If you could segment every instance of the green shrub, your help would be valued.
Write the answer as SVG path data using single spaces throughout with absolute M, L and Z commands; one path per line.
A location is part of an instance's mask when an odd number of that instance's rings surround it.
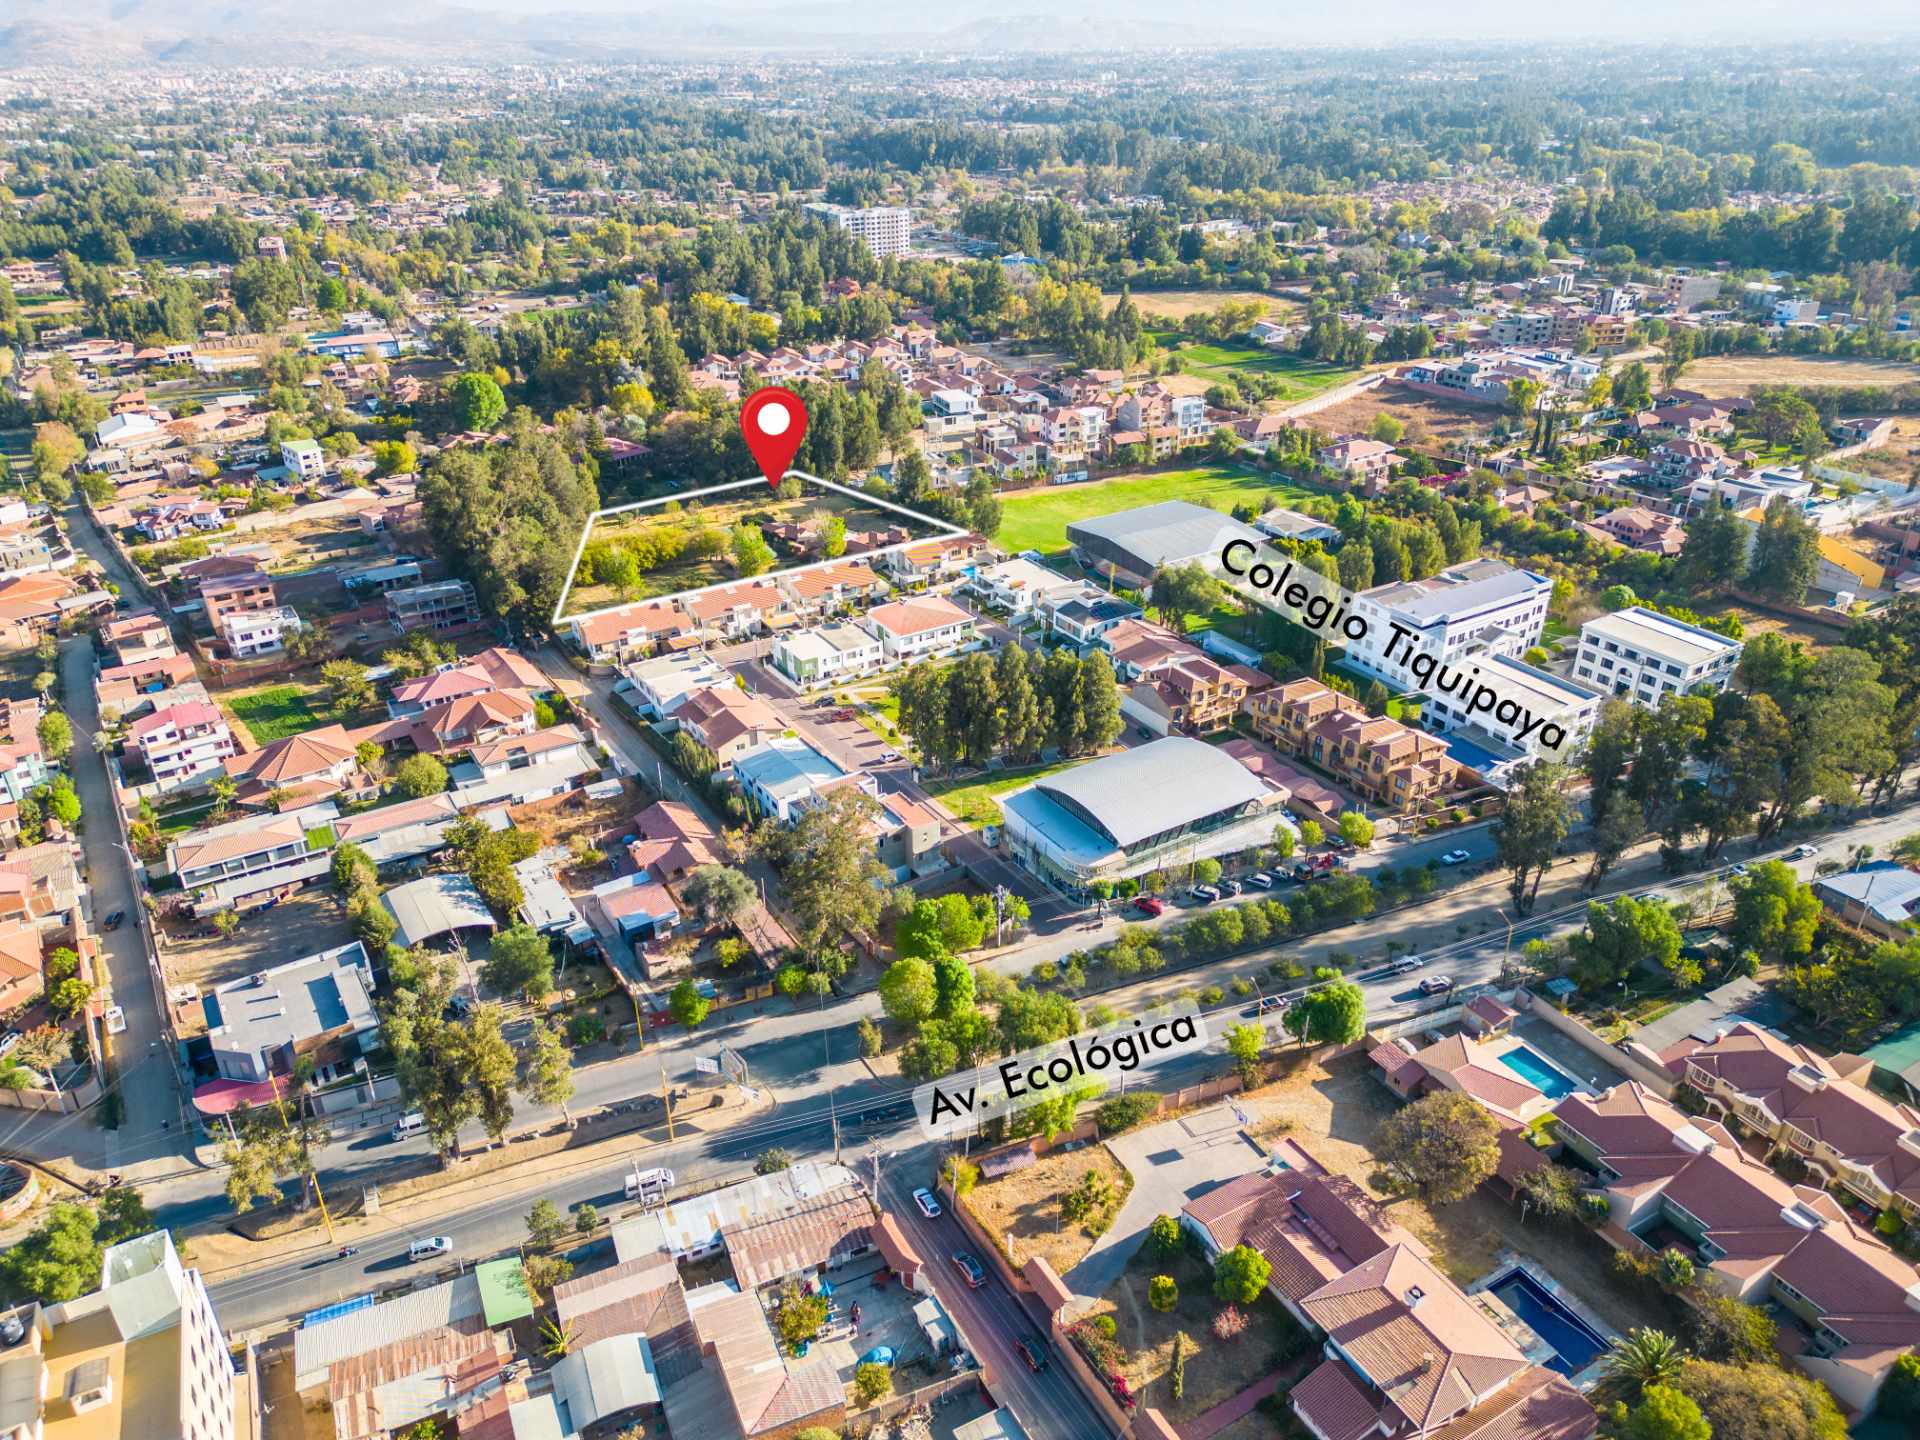
M 1157 1112 L 1162 1097 L 1156 1092 L 1142 1090 L 1130 1092 L 1105 1102 L 1096 1110 L 1096 1120 L 1102 1134 L 1109 1135 L 1125 1132 Z

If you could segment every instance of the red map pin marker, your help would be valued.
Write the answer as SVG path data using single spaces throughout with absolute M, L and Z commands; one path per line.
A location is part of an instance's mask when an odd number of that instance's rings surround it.
M 808 412 L 798 395 L 784 387 L 768 386 L 754 391 L 741 406 L 740 419 L 743 436 L 748 448 L 771 486 L 777 488 L 802 444 L 808 421 Z

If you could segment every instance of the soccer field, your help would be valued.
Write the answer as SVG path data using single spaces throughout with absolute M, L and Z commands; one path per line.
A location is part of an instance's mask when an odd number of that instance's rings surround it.
M 1284 479 L 1234 464 L 1215 463 L 1195 468 L 1117 477 L 1101 481 L 1056 487 L 1006 498 L 997 543 L 1011 554 L 1030 549 L 1048 552 L 1064 549 L 1068 522 L 1168 500 L 1183 500 L 1212 505 L 1225 513 L 1244 500 L 1258 505 L 1263 496 L 1272 495 L 1283 505 L 1312 493 Z

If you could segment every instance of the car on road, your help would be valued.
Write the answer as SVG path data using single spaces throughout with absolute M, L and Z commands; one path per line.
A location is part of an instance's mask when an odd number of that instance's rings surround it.
M 452 1242 L 450 1237 L 442 1235 L 419 1238 L 409 1243 L 408 1260 L 412 1262 L 448 1254 L 452 1251 Z
M 1443 854 L 1440 858 L 1440 864 L 1444 866 L 1454 866 L 1468 862 L 1472 858 L 1469 851 L 1462 849 L 1454 849 Z
M 1014 1347 L 1031 1372 L 1038 1373 L 1045 1371 L 1048 1366 L 1048 1357 L 1046 1349 L 1042 1343 L 1033 1337 L 1021 1337 L 1014 1342 Z
M 1163 914 L 1165 910 L 1165 903 L 1155 897 L 1143 895 L 1135 898 L 1133 902 L 1134 908 L 1149 916 L 1157 917 Z
M 912 1199 L 924 1217 L 931 1219 L 938 1218 L 942 1212 L 941 1206 L 928 1189 L 920 1188 L 912 1191 Z
M 863 1128 L 871 1129 L 891 1127 L 912 1118 L 911 1100 L 903 1100 L 858 1111 L 856 1121 Z
M 1418 987 L 1422 995 L 1432 995 L 1442 993 L 1453 988 L 1454 983 L 1451 977 L 1440 975 L 1426 977 L 1421 981 Z
M 1201 904 L 1211 904 L 1221 898 L 1221 892 L 1212 885 L 1194 885 L 1188 892 L 1190 898 Z
M 891 749 L 886 749 L 881 752 L 880 759 L 882 763 L 896 763 L 900 761 L 901 757 L 899 753 Z
M 1283 1007 L 1286 1003 L 1284 996 L 1262 996 L 1255 1004 L 1242 1011 L 1243 1016 L 1247 1018 L 1256 1018 L 1269 1012 Z
M 1790 858 L 1799 859 L 1811 858 L 1820 854 L 1819 847 L 1809 844 L 1801 844 L 1792 851 Z
M 1218 888 L 1225 897 L 1239 897 L 1243 892 L 1242 884 L 1238 880 L 1226 879 L 1220 882 Z
M 117 1005 L 108 1008 L 104 1015 L 107 1030 L 110 1035 L 117 1035 L 123 1033 L 127 1028 L 127 1022 L 123 1008 Z
M 855 721 L 857 717 L 856 711 L 846 706 L 833 711 L 830 717 L 837 721 Z
M 107 915 L 104 920 L 102 926 L 103 931 L 110 932 L 116 930 L 124 923 L 126 913 L 122 910 L 115 910 Z
M 1273 876 L 1264 871 L 1256 871 L 1246 877 L 1246 883 L 1262 890 L 1269 890 L 1273 888 L 1275 882 Z
M 961 1273 L 968 1287 L 976 1289 L 983 1287 L 986 1280 L 986 1273 L 980 1261 L 970 1253 L 963 1251 L 952 1254 L 952 1262 Z
M 1736 863 L 1730 867 L 1729 873 L 1735 876 L 1744 876 L 1748 874 L 1748 866 L 1744 863 Z
M 1403 975 L 1422 967 L 1426 962 L 1424 958 L 1417 955 L 1408 955 L 1402 957 L 1386 967 L 1384 973 L 1391 975 Z

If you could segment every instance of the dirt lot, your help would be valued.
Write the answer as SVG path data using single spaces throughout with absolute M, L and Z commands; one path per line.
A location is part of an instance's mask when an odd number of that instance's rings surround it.
M 1880 447 L 1843 456 L 1831 461 L 1836 467 L 1904 483 L 1920 473 L 1920 417 L 1903 416 L 1894 418 L 1893 432 L 1886 444 Z
M 1217 1339 L 1210 1326 L 1221 1307 L 1211 1294 L 1211 1274 L 1201 1262 L 1185 1252 L 1165 1261 L 1149 1260 L 1143 1248 L 1101 1299 L 1086 1312 L 1089 1317 L 1112 1313 L 1118 1328 L 1116 1338 L 1128 1355 L 1121 1369 L 1143 1405 L 1154 1405 L 1178 1425 L 1190 1420 L 1312 1348 L 1308 1335 L 1268 1296 L 1249 1310 L 1250 1325 L 1242 1335 L 1227 1343 Z M 1147 1299 L 1150 1280 L 1161 1273 L 1173 1278 L 1179 1289 L 1178 1304 L 1166 1314 L 1154 1310 Z M 1185 1334 L 1183 1398 L 1174 1401 L 1169 1384 L 1175 1333 Z
M 1135 307 L 1143 313 L 1178 320 L 1195 313 L 1210 312 L 1229 302 L 1253 302 L 1265 306 L 1261 317 L 1269 319 L 1299 310 L 1297 303 L 1259 292 L 1244 290 L 1168 290 L 1164 291 L 1134 291 L 1131 296 Z M 1109 312 L 1119 303 L 1119 293 L 1115 292 L 1103 295 L 1103 308 Z
M 271 965 L 308 956 L 348 943 L 353 937 L 340 902 L 324 884 L 309 887 L 270 909 L 245 912 L 232 936 L 220 937 L 209 922 L 162 922 L 170 941 L 164 956 L 168 985 L 192 983 L 204 988 L 227 982 Z
M 1080 1183 L 1089 1168 L 1101 1172 L 1114 1187 L 1116 1214 L 1132 1186 L 1132 1177 L 1102 1144 L 1090 1144 L 1076 1150 L 1054 1152 L 1031 1166 L 995 1181 L 982 1180 L 965 1199 L 972 1213 L 992 1236 L 1014 1235 L 1016 1262 L 1023 1265 L 1034 1255 L 1044 1256 L 1057 1274 L 1065 1275 L 1087 1254 L 1095 1238 L 1082 1224 L 1070 1224 L 1062 1219 L 1060 1198 Z
M 1521 1224 L 1518 1209 L 1498 1198 L 1491 1187 L 1483 1187 L 1471 1197 L 1448 1207 L 1430 1208 L 1417 1199 L 1383 1200 L 1388 1214 L 1433 1250 L 1436 1266 L 1463 1287 L 1491 1272 L 1502 1249 L 1515 1251 L 1533 1259 L 1617 1330 L 1671 1323 L 1663 1309 L 1616 1285 L 1609 1271 L 1611 1248 L 1584 1230 Z M 1287 1075 L 1254 1096 L 1280 1108 L 1280 1116 L 1253 1132 L 1264 1138 L 1289 1133 L 1331 1170 L 1348 1175 L 1377 1195 L 1381 1193 L 1370 1181 L 1377 1167 L 1368 1144 L 1376 1128 L 1398 1104 L 1375 1078 L 1365 1054 L 1355 1054 L 1324 1068 L 1304 1059 Z
M 1434 397 L 1413 393 L 1388 384 L 1312 414 L 1305 422 L 1327 434 L 1365 433 L 1376 415 L 1387 412 L 1406 424 L 1408 442 L 1426 445 L 1441 445 L 1469 434 L 1489 432 L 1499 413 L 1491 408 L 1452 404 Z
M 1676 387 L 1718 397 L 1743 395 L 1759 386 L 1784 384 L 1805 385 L 1897 385 L 1920 381 L 1920 366 L 1885 360 L 1807 356 L 1721 356 L 1697 360 L 1686 368 Z

